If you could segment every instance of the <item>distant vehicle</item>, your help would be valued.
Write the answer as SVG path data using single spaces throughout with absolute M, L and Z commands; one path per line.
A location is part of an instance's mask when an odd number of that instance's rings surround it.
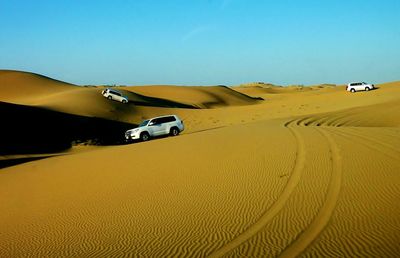
M 122 95 L 119 91 L 107 88 L 108 89 L 103 90 L 102 93 L 103 96 L 110 100 L 115 100 L 124 103 L 128 103 L 128 99 Z
M 126 131 L 125 136 L 127 141 L 137 140 L 146 141 L 152 137 L 161 136 L 165 135 L 176 136 L 184 130 L 184 125 L 182 120 L 178 116 L 174 115 L 169 115 L 165 116 L 156 117 L 148 120 L 145 120 L 136 128 Z
M 369 84 L 365 82 L 352 82 L 354 83 L 349 83 L 346 88 L 346 90 L 351 92 L 353 93 L 357 91 L 368 91 L 374 89 L 376 89 L 375 88 L 374 84 Z

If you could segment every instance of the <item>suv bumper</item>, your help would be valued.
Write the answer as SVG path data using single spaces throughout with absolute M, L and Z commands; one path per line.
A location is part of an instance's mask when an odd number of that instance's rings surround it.
M 139 133 L 135 133 L 131 134 L 130 133 L 126 133 L 125 136 L 125 138 L 127 141 L 140 139 L 140 135 Z

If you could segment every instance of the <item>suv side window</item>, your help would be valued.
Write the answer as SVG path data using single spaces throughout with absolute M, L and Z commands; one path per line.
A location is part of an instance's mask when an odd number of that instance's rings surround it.
M 158 118 L 151 120 L 152 121 L 148 124 L 155 125 L 171 122 L 176 121 L 175 117 L 171 116 L 167 116 L 169 117 L 164 117 Z
M 153 125 L 158 125 L 162 123 L 162 122 L 160 118 L 157 118 L 152 120 Z
M 161 123 L 165 123 L 170 122 L 169 117 L 164 117 L 160 119 L 161 121 Z
M 118 92 L 110 90 L 109 92 L 112 94 L 119 96 L 120 96 L 122 95 Z
M 165 117 L 165 122 L 168 123 L 166 122 L 171 122 L 176 121 L 175 117 L 171 116 L 167 117 Z
M 160 118 L 156 118 L 158 119 L 154 119 L 148 124 L 152 125 L 156 125 L 161 124 Z

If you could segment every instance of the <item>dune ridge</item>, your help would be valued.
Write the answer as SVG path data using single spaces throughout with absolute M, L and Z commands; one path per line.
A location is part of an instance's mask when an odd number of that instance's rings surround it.
M 176 86 L 134 86 L 132 87 L 127 87 L 128 90 L 150 96 L 158 96 L 167 99 L 171 99 L 177 102 L 185 103 L 200 108 L 211 108 L 229 106 L 236 106 L 254 104 L 258 103 L 262 99 L 249 96 L 238 91 L 236 91 L 226 86 L 192 86 L 188 87 Z
M 10 100 L 10 101 L 23 102 L 35 96 L 46 95 L 70 90 L 75 88 L 75 85 L 57 80 L 38 74 L 33 73 L 10 70 L 0 70 L 0 86 L 2 90 L 1 96 L 1 101 Z
M 181 108 L 187 108 L 191 109 L 221 107 L 226 106 L 248 105 L 258 103 L 260 99 L 248 96 L 224 86 L 212 86 L 208 87 L 194 86 L 152 86 L 112 87 L 118 90 L 129 99 L 129 104 L 124 105 L 115 101 L 110 101 L 102 97 L 100 92 L 107 87 L 101 86 L 93 86 L 89 87 L 79 86 L 63 82 L 47 77 L 32 73 L 16 71 L 0 70 L 0 86 L 3 92 L 0 96 L 0 101 L 17 104 L 35 106 L 72 114 L 93 117 L 97 117 L 124 122 L 134 122 L 139 123 L 143 117 L 141 108 L 146 107 Z

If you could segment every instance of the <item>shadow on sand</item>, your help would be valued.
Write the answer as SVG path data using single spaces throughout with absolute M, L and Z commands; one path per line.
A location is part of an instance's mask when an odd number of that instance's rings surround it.
M 115 145 L 124 143 L 124 132 L 128 129 L 135 127 L 135 124 L 119 122 L 100 118 L 80 116 L 49 110 L 42 108 L 12 104 L 4 102 L 0 102 L 0 116 L 2 120 L 2 124 L 0 128 L 0 155 L 47 153 L 52 153 L 64 151 L 70 148 L 73 142 L 89 142 L 99 145 Z

